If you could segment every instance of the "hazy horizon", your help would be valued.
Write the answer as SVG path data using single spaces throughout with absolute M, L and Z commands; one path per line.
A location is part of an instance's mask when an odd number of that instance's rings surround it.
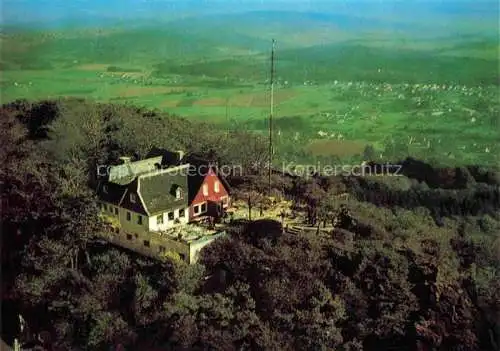
M 2 4 L 2 25 L 46 27 L 63 25 L 86 26 L 97 26 L 109 24 L 113 22 L 136 19 L 141 20 L 151 19 L 161 21 L 174 19 L 185 16 L 197 16 L 238 13 L 257 11 L 281 11 L 335 14 L 345 14 L 358 17 L 371 17 L 383 19 L 395 17 L 402 21 L 429 21 L 431 16 L 435 18 L 446 18 L 447 21 L 468 19 L 494 25 L 498 17 L 499 2 L 488 0 L 475 1 L 469 0 L 451 1 L 413 0 L 409 1 L 393 0 L 362 0 L 346 1 L 302 0 L 241 0 L 237 2 L 226 0 L 112 0 L 104 2 L 97 0 L 75 0 L 70 2 L 61 0 L 4 0 Z M 283 7 L 292 3 L 293 6 Z

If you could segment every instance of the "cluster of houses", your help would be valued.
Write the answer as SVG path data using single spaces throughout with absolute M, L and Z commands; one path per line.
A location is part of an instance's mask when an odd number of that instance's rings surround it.
M 143 160 L 133 161 L 127 157 L 121 157 L 121 164 L 108 167 L 106 174 L 100 177 L 97 188 L 97 192 L 102 213 L 110 224 L 112 234 L 107 237 L 110 242 L 146 255 L 154 257 L 174 253 L 190 264 L 195 262 L 202 248 L 225 233 L 212 231 L 191 224 L 204 219 L 223 216 L 230 205 L 230 189 L 224 177 L 220 175 L 216 164 L 192 156 L 186 157 L 182 151 L 174 152 L 163 149 L 153 149 Z

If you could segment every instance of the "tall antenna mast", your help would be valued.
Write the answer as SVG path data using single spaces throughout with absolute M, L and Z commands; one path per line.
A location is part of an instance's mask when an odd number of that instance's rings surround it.
M 273 117 L 274 97 L 274 81 L 275 69 L 274 65 L 275 57 L 275 52 L 276 40 L 272 38 L 271 66 L 271 71 L 270 82 L 271 86 L 270 93 L 270 103 L 269 126 L 269 161 L 268 168 L 269 166 L 268 172 L 269 171 L 268 175 L 269 189 L 269 196 L 271 196 L 271 186 L 272 164 L 273 149 L 272 142 L 272 121 Z

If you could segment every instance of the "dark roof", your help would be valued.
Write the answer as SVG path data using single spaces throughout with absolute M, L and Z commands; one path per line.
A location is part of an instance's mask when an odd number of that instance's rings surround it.
M 147 211 L 151 215 L 173 209 L 188 206 L 188 196 L 185 195 L 188 188 L 187 172 L 185 169 L 187 166 L 183 170 L 178 167 L 163 170 L 149 174 L 142 175 L 138 177 L 139 185 L 139 192 L 146 207 Z M 184 196 L 180 199 L 176 199 L 175 190 L 179 187 L 184 190 Z
M 138 193 L 139 183 L 139 177 L 138 177 L 128 185 L 127 190 L 120 204 L 121 207 L 126 208 L 134 212 L 146 215 L 149 215 L 147 209 L 140 199 L 140 194 Z M 132 202 L 129 194 L 136 194 L 136 200 Z
M 119 185 L 115 183 L 111 183 L 106 181 L 101 181 L 98 185 L 97 189 L 97 193 L 99 197 L 102 201 L 108 202 L 117 205 L 119 205 L 128 187 L 127 185 Z
M 187 171 L 183 170 L 178 167 L 172 167 L 167 169 L 152 171 L 148 173 L 140 174 L 133 179 L 127 185 L 120 185 L 114 182 L 105 181 L 101 181 L 98 186 L 97 191 L 99 198 L 103 201 L 132 210 L 132 211 L 148 215 L 152 215 L 181 207 L 188 207 L 188 189 Z M 137 192 L 141 200 L 131 204 L 126 194 Z M 176 189 L 180 187 L 183 192 L 183 199 L 176 199 Z M 103 191 L 105 187 L 108 191 Z M 187 164 L 184 168 L 188 168 Z
M 175 151 L 177 152 L 166 150 L 168 149 L 160 148 L 153 148 L 146 156 L 146 158 L 159 157 L 161 157 L 161 165 L 164 166 L 176 166 L 180 165 L 184 163 L 184 159 L 180 160 L 178 155 L 183 151 Z
M 188 202 L 190 205 L 196 196 L 205 178 L 204 176 L 198 175 L 193 175 L 189 177 L 188 178 Z
M 109 167 L 108 181 L 111 182 L 122 185 L 128 184 L 132 181 L 139 175 L 148 173 L 158 169 L 160 165 L 161 167 L 162 157 L 158 156 L 132 162 L 129 162 L 119 165 Z

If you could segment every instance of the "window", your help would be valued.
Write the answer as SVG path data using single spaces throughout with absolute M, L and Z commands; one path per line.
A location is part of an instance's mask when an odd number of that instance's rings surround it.
M 179 217 L 183 218 L 184 216 L 185 218 L 185 210 L 183 209 L 179 209 Z
M 118 215 L 119 214 L 119 210 L 116 206 L 114 210 L 115 210 L 115 215 Z
M 127 221 L 130 221 L 131 219 L 131 213 L 129 212 L 128 211 L 126 217 Z
M 203 194 L 204 196 L 208 196 L 208 186 L 207 184 L 203 184 Z
M 130 196 L 130 202 L 132 203 L 136 203 L 136 194 L 131 193 Z
M 215 181 L 214 186 L 214 190 L 217 194 L 218 193 L 220 192 L 220 183 L 219 181 Z
M 150 241 L 146 240 L 143 241 L 145 247 L 150 247 Z
M 168 215 L 168 220 L 174 220 L 174 212 L 169 212 Z
M 131 234 L 127 234 L 127 240 L 132 240 L 132 235 Z
M 140 215 L 138 215 L 138 219 L 137 223 L 140 225 L 142 225 L 143 221 L 142 220 L 142 216 Z
M 175 191 L 176 200 L 177 199 L 182 199 L 183 197 L 183 192 L 181 188 L 179 187 L 177 187 Z
M 184 259 L 186 259 L 184 254 L 179 254 L 180 259 L 184 261 L 186 260 Z
M 200 208 L 197 204 L 195 207 L 194 205 L 194 214 L 199 214 L 200 212 Z
M 157 225 L 163 224 L 163 214 L 159 215 L 157 217 Z
M 159 253 L 163 254 L 164 253 L 166 252 L 166 248 L 163 246 L 159 246 Z
M 208 204 L 204 203 L 201 205 L 201 213 L 205 213 L 207 210 L 207 205 Z

